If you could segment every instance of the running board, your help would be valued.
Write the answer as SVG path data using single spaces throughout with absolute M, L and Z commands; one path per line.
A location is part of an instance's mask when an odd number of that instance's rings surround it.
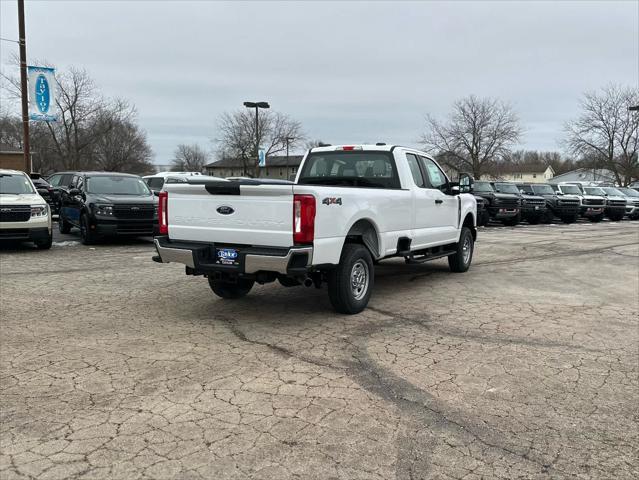
M 407 264 L 420 264 L 429 261 L 449 256 L 449 255 L 457 253 L 455 249 L 450 251 L 444 251 L 432 254 L 427 254 L 416 257 L 412 254 L 409 256 L 405 256 L 405 260 Z

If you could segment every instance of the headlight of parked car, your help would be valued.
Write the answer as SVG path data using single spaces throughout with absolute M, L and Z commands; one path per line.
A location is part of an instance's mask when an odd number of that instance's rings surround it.
M 113 214 L 113 205 L 110 205 L 99 204 L 95 205 L 95 212 L 97 215 L 112 216 Z
M 31 217 L 43 217 L 48 215 L 48 207 L 39 205 L 37 206 L 31 206 Z

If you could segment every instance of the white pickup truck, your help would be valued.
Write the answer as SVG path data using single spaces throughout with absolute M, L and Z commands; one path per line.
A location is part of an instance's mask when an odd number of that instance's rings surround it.
M 186 264 L 186 274 L 206 276 L 214 294 L 227 299 L 242 297 L 248 293 L 256 282 L 262 284 L 278 280 L 284 286 L 327 284 L 330 301 L 338 312 L 352 314 L 362 311 L 368 303 L 374 283 L 374 265 L 381 260 L 401 256 L 409 263 L 447 257 L 452 272 L 464 272 L 470 267 L 476 236 L 476 201 L 472 193 L 473 178 L 462 173 L 458 182 L 451 182 L 434 160 L 425 153 L 409 148 L 379 144 L 373 145 L 314 147 L 304 157 L 295 182 L 250 180 L 228 181 L 204 177 L 194 177 L 167 182 L 159 196 L 160 235 L 154 239 L 158 255 L 152 258 L 157 262 Z

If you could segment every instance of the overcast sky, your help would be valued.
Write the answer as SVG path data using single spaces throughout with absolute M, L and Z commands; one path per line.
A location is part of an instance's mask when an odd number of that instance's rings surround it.
M 284 112 L 301 122 L 309 137 L 331 143 L 377 142 L 416 145 L 424 124 L 424 114 L 446 115 L 453 100 L 470 94 L 499 97 L 513 104 L 526 131 L 522 143 L 523 149 L 558 150 L 563 122 L 577 114 L 580 94 L 612 82 L 636 86 L 639 82 L 639 2 L 454 2 L 252 2 L 112 1 L 58 2 L 50 1 L 26 2 L 27 57 L 45 59 L 62 70 L 70 65 L 86 68 L 106 95 L 126 98 L 137 106 L 141 126 L 146 130 L 158 164 L 168 163 L 177 144 L 196 142 L 210 150 L 219 113 L 240 108 L 244 100 L 269 101 L 273 109 Z M 15 0 L 1 0 L 0 5 L 1 37 L 17 39 L 17 9 Z M 12 72 L 8 60 L 18 45 L 2 41 L 1 46 L 2 71 Z

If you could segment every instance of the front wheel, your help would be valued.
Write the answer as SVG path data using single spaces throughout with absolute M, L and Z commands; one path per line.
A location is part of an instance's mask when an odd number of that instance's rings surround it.
M 71 228 L 71 224 L 63 218 L 63 216 L 60 212 L 58 215 L 58 224 L 59 232 L 62 234 L 67 234 L 70 232 Z
M 466 272 L 469 268 L 471 263 L 474 250 L 474 241 L 472 233 L 470 229 L 466 227 L 463 227 L 461 232 L 459 241 L 457 244 L 457 252 L 448 256 L 449 269 L 453 272 Z
M 576 223 L 574 222 L 576 222 L 578 218 L 578 214 L 573 214 L 575 215 L 566 215 L 561 217 L 562 222 L 566 224 Z
M 48 238 L 45 240 L 40 240 L 36 242 L 35 243 L 36 247 L 41 250 L 47 250 L 51 248 L 52 244 L 52 234 L 49 234 Z
M 521 216 L 522 215 L 518 214 L 517 215 L 511 218 L 502 221 L 502 223 L 506 226 L 515 226 L 519 224 L 521 220 Z
M 85 213 L 81 217 L 80 226 L 80 230 L 81 242 L 85 245 L 91 245 L 95 243 L 97 239 L 95 232 L 91 231 L 88 217 Z
M 208 277 L 208 283 L 213 292 L 218 296 L 225 299 L 237 299 L 246 296 L 252 288 L 254 284 L 254 280 L 243 279 L 239 279 L 234 283 L 217 280 L 211 277 Z
M 599 215 L 590 217 L 589 216 L 589 220 L 594 223 L 597 223 L 602 221 L 604 217 L 604 215 Z
M 363 245 L 346 243 L 343 248 L 339 265 L 328 273 L 328 292 L 330 301 L 337 312 L 347 314 L 356 314 L 365 309 L 370 299 L 374 282 L 374 267 L 371 255 Z

